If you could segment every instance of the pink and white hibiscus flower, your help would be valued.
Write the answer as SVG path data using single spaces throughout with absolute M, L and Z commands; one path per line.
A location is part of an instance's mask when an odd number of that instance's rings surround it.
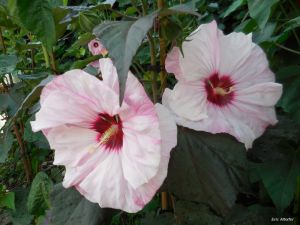
M 248 148 L 252 146 L 253 141 L 263 133 L 267 126 L 276 124 L 277 121 L 274 106 L 282 94 L 282 85 L 274 82 L 274 75 L 269 68 L 267 59 L 262 49 L 257 45 L 253 43 L 251 34 L 246 35 L 242 33 L 232 33 L 228 35 L 224 35 L 222 31 L 218 29 L 215 21 L 202 25 L 191 34 L 183 44 L 182 48 L 183 56 L 178 47 L 174 47 L 168 55 L 166 61 L 166 70 L 170 73 L 174 73 L 178 81 L 173 90 L 166 89 L 163 96 L 163 104 L 171 109 L 174 113 L 178 124 L 195 130 L 216 133 L 228 133 L 234 136 Z
M 119 102 L 119 87 L 117 73 L 111 59 L 100 59 L 100 65 L 103 81 L 80 70 L 72 70 L 56 78 L 45 86 L 40 98 L 41 108 L 36 115 L 36 121 L 30 122 L 34 131 L 42 130 L 50 144 L 51 148 L 55 150 L 54 164 L 67 166 L 63 184 L 66 188 L 74 186 L 90 201 L 97 203 L 102 207 L 107 207 L 121 209 L 128 212 L 136 212 L 143 208 L 152 198 L 166 177 L 170 153 L 171 149 L 177 144 L 177 129 L 175 121 L 165 107 L 159 104 L 154 105 L 148 97 L 143 87 L 130 71 L 126 85 L 124 101 L 120 107 Z

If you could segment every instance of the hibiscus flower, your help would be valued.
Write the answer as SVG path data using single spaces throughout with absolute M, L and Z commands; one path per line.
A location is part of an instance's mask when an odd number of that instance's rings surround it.
M 276 124 L 277 121 L 274 106 L 282 94 L 282 85 L 274 82 L 275 80 L 274 75 L 269 68 L 267 59 L 263 51 L 259 46 L 252 42 L 252 35 L 234 32 L 225 36 L 222 31 L 218 29 L 215 20 L 210 23 L 202 25 L 192 33 L 182 45 L 183 55 L 178 47 L 174 47 L 168 55 L 166 61 L 166 70 L 170 73 L 174 73 L 178 81 L 173 90 L 166 89 L 163 96 L 163 104 L 169 108 L 174 112 L 178 124 L 195 130 L 213 133 L 228 133 L 234 136 L 248 148 L 252 146 L 253 141 L 263 133 L 267 126 Z
M 111 60 L 107 58 L 99 60 L 103 81 L 80 70 L 72 70 L 56 78 L 45 86 L 40 98 L 41 108 L 36 115 L 36 121 L 30 122 L 34 131 L 42 130 L 50 144 L 51 148 L 55 150 L 54 164 L 67 166 L 63 184 L 67 188 L 73 186 L 90 201 L 97 203 L 102 207 L 107 207 L 121 209 L 128 212 L 136 212 L 143 208 L 153 197 L 167 175 L 168 163 L 171 149 L 176 146 L 177 132 L 176 123 L 166 108 L 159 104 L 154 105 L 147 96 L 143 87 L 130 71 L 126 85 L 124 101 L 120 107 L 119 102 L 119 88 L 117 72 Z

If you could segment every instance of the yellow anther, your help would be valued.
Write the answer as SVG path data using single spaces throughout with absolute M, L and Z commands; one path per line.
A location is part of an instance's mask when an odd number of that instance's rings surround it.
M 219 95 L 224 96 L 231 93 L 233 91 L 233 87 L 230 87 L 228 91 L 223 88 L 219 87 L 215 87 L 214 89 L 214 93 Z
M 110 138 L 118 132 L 118 125 L 114 124 L 112 125 L 111 125 L 109 129 L 106 130 L 100 138 L 100 144 L 104 144 L 107 143 Z

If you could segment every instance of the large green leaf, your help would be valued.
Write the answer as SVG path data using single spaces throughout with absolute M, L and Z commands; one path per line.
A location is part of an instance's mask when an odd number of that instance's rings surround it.
M 280 82 L 283 83 L 283 94 L 279 103 L 278 104 L 287 112 L 288 112 L 290 117 L 296 121 L 300 123 L 300 91 L 299 93 L 300 85 L 300 66 L 296 65 L 292 66 L 290 66 L 281 68 L 277 73 L 277 77 Z
M 222 218 L 215 215 L 211 211 L 208 206 L 202 204 L 198 204 L 190 201 L 175 201 L 175 207 L 174 205 L 175 212 L 174 212 L 176 219 L 177 224 L 188 224 L 192 225 L 196 224 L 203 225 L 221 225 Z
M 61 7 L 56 7 L 58 8 L 53 8 L 52 11 L 55 24 L 56 36 L 56 40 L 57 40 L 61 37 L 62 37 L 64 33 L 65 33 L 67 29 L 68 23 L 61 23 L 61 21 L 68 13 L 69 12 L 65 10 L 60 8 Z
M 248 1 L 248 5 L 250 16 L 256 21 L 260 28 L 260 29 L 264 29 L 265 26 L 271 14 L 272 7 L 277 3 L 280 1 L 278 0 L 268 0 L 264 1 L 258 0 L 246 0 Z
M 16 65 L 18 61 L 17 57 L 14 55 L 0 55 L 0 75 L 2 75 L 13 72 L 15 69 Z
M 278 218 L 279 221 L 281 217 L 281 215 L 279 216 L 276 211 L 275 208 L 271 207 L 262 206 L 257 204 L 255 204 L 248 207 L 245 207 L 240 205 L 236 205 L 233 209 L 228 217 L 226 217 L 224 221 L 224 225 L 271 225 L 275 224 L 280 225 L 287 225 L 291 223 L 276 221 L 277 222 L 272 222 L 272 218 Z M 285 216 L 283 217 L 287 217 L 289 216 Z
M 39 172 L 35 177 L 31 185 L 31 187 L 28 198 L 27 205 L 29 212 L 34 215 L 39 216 L 44 214 L 46 209 L 50 208 L 50 193 L 52 189 L 53 185 L 53 184 L 52 180 L 48 177 L 48 175 L 43 172 Z
M 276 206 L 281 213 L 284 209 L 288 207 L 293 199 L 296 188 L 297 179 L 300 175 L 300 156 L 298 152 L 296 152 L 286 159 L 276 160 L 260 164 L 255 168 L 256 172 L 261 179 L 266 189 L 273 201 Z
M 156 215 L 153 213 L 148 213 L 141 221 L 141 225 L 172 225 L 176 224 L 175 221 L 174 215 L 171 213 L 165 213 L 157 215 Z
M 230 136 L 223 134 L 215 135 L 203 132 L 198 132 L 185 128 L 179 128 L 178 137 L 178 145 L 172 152 L 168 171 L 167 182 L 168 190 L 172 193 L 179 199 L 192 201 L 206 204 L 221 215 L 226 215 L 234 204 L 237 195 L 239 191 L 248 186 L 246 152 L 243 144 L 239 143 Z
M 51 195 L 51 204 L 52 206 L 48 215 L 50 220 L 53 225 L 91 225 L 108 224 L 115 210 L 107 209 L 101 209 L 98 204 L 92 203 L 87 200 L 74 189 L 72 188 L 67 189 L 63 188 L 61 184 L 56 184 Z
M 56 35 L 55 24 L 50 4 L 47 0 L 16 0 L 17 9 L 18 15 L 22 24 L 23 24 L 25 28 L 34 34 L 38 36 L 38 39 L 42 41 L 45 46 L 48 50 L 48 51 L 52 51 L 52 47 L 56 41 Z
M 248 158 L 255 162 L 264 162 L 276 160 L 280 160 L 285 158 L 286 149 L 285 145 L 283 146 L 284 143 L 296 143 L 299 141 L 300 133 L 300 126 L 286 116 L 280 116 L 279 114 L 278 118 L 279 122 L 274 126 L 268 128 L 263 135 L 254 141 L 252 148 L 248 150 Z
M 148 31 L 152 26 L 155 18 L 158 14 L 158 10 L 146 16 L 142 17 L 137 20 L 133 21 L 121 21 L 105 22 L 101 24 L 94 28 L 93 32 L 96 37 L 100 39 L 108 50 L 109 51 L 109 55 L 113 60 L 118 72 L 119 81 L 120 87 L 120 102 L 122 102 L 124 94 L 127 77 L 129 69 L 132 59 L 136 53 L 138 48 L 142 42 Z

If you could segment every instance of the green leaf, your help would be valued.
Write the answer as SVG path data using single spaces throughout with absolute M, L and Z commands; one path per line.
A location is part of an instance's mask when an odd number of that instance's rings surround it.
M 56 7 L 58 8 L 53 8 L 52 11 L 55 24 L 56 38 L 57 41 L 60 37 L 62 37 L 64 33 L 65 33 L 67 29 L 68 23 L 61 23 L 61 21 L 68 13 L 68 11 L 60 8 L 61 7 Z
M 168 170 L 167 183 L 168 190 L 172 193 L 179 199 L 192 201 L 207 204 L 220 215 L 226 215 L 234 204 L 237 193 L 248 186 L 246 151 L 243 144 L 239 143 L 229 135 L 221 134 L 215 135 L 203 132 L 198 132 L 185 128 L 179 128 L 178 137 L 178 145 L 172 152 Z
M 90 33 L 86 32 L 88 33 L 85 33 L 79 36 L 75 43 L 71 46 L 72 49 L 75 48 L 77 49 L 83 46 L 86 46 L 91 40 L 95 38 L 95 36 Z
M 248 157 L 254 162 L 264 162 L 276 160 L 280 160 L 285 158 L 286 148 L 283 144 L 282 146 L 283 142 L 288 143 L 297 143 L 299 139 L 300 135 L 300 125 L 296 124 L 295 122 L 291 120 L 287 117 L 278 115 L 279 122 L 274 126 L 268 128 L 263 135 L 254 141 L 252 148 L 248 150 Z
M 112 217 L 114 210 L 108 209 L 101 209 L 98 204 L 92 203 L 87 200 L 78 192 L 72 188 L 67 189 L 63 188 L 61 184 L 57 184 L 54 188 L 51 194 L 51 203 L 52 207 L 49 213 L 50 220 L 53 225 L 89 225 L 108 224 Z
M 292 66 L 290 66 L 281 68 L 277 73 L 277 75 L 279 82 L 283 83 L 283 94 L 278 104 L 279 105 L 287 112 L 289 116 L 297 122 L 300 123 L 300 91 L 299 93 L 300 85 L 300 66 L 296 65 Z
M 60 23 L 64 23 L 73 21 L 73 20 L 78 18 L 79 14 L 85 12 L 99 11 L 103 11 L 111 8 L 111 5 L 109 4 L 101 4 L 101 3 L 97 5 L 87 6 L 63 6 L 59 8 L 69 11 L 67 12 L 69 12 L 67 16 L 62 20 L 61 19 Z
M 8 153 L 11 148 L 12 147 L 14 138 L 11 132 L 8 131 L 4 133 L 4 139 L 0 138 L 0 163 L 4 163 L 6 161 Z
M 166 40 L 172 41 L 181 36 L 183 32 L 183 31 L 181 27 L 178 25 L 176 21 L 175 21 L 171 18 L 165 18 L 161 20 L 161 31 L 162 37 Z
M 87 64 L 88 64 L 99 59 L 102 56 L 98 55 L 94 55 L 96 56 L 92 56 L 87 58 L 83 60 L 78 60 L 72 64 L 71 69 L 81 69 L 87 66 Z
M 16 210 L 14 211 L 11 210 L 9 213 L 10 215 L 10 217 L 14 225 L 31 225 L 32 223 L 33 217 L 28 211 L 26 205 L 27 201 L 28 191 L 27 189 L 20 188 L 15 190 L 14 189 L 15 195 L 15 206 Z
M 52 12 L 51 7 L 48 1 L 42 0 L 17 0 L 17 5 L 18 15 L 22 24 L 23 24 L 25 28 L 34 34 L 37 35 L 38 39 L 42 41 L 42 42 L 49 52 L 52 51 L 52 47 L 56 41 L 56 33 L 54 20 Z
M 35 177 L 31 185 L 31 188 L 28 196 L 27 207 L 30 213 L 34 215 L 39 216 L 45 214 L 45 210 L 49 208 L 50 206 L 50 193 L 53 187 L 53 183 L 46 173 L 42 172 L 39 172 Z
M 299 153 L 292 154 L 292 156 L 285 160 L 282 159 L 264 163 L 260 165 L 255 169 L 259 175 L 267 191 L 280 213 L 282 213 L 284 209 L 288 207 L 293 199 L 296 188 L 297 179 L 300 175 L 300 157 Z
M 227 17 L 229 15 L 233 12 L 237 10 L 240 7 L 246 3 L 246 1 L 244 0 L 235 0 L 226 10 L 224 13 L 223 18 Z
M 157 216 L 153 213 L 148 213 L 141 221 L 141 225 L 172 225 L 176 224 L 175 222 L 174 215 L 171 213 L 165 213 L 157 215 Z
M 248 207 L 245 207 L 240 205 L 236 205 L 233 209 L 230 214 L 224 221 L 224 225 L 247 225 L 270 225 L 274 224 L 271 220 L 272 216 L 274 218 L 278 218 L 279 216 L 276 212 L 276 210 L 272 207 L 267 207 L 256 204 L 255 204 Z M 286 225 L 290 223 L 284 222 L 278 222 L 274 223 L 280 225 Z
M 15 193 L 13 192 L 9 192 L 5 193 L 0 193 L 0 207 L 6 207 L 10 209 L 15 210 Z
M 200 17 L 201 15 L 195 11 L 197 11 L 196 3 L 197 5 L 198 0 L 193 0 L 184 4 L 180 4 L 173 6 L 169 8 L 165 8 L 160 11 L 159 14 L 160 17 L 163 17 L 171 15 L 180 14 L 189 14 L 194 15 Z
M 96 37 L 99 38 L 104 45 L 109 51 L 109 55 L 113 60 L 118 72 L 119 81 L 120 87 L 120 103 L 122 102 L 124 94 L 126 81 L 127 79 L 129 68 L 131 64 L 132 59 L 147 33 L 150 28 L 152 27 L 154 20 L 158 14 L 158 10 L 146 16 L 142 17 L 135 21 L 120 21 L 106 22 L 101 24 L 94 28 L 93 32 Z
M 17 56 L 13 55 L 0 55 L 0 75 L 4 75 L 8 73 L 10 73 L 14 71 L 18 60 Z
M 202 204 L 198 204 L 193 202 L 188 201 L 184 201 L 178 200 L 180 201 L 175 201 L 175 205 L 174 207 L 175 211 L 174 213 L 178 224 L 198 224 L 217 225 L 221 225 L 222 218 L 217 216 L 212 213 L 210 209 L 206 205 Z
M 86 32 L 92 32 L 93 28 L 99 23 L 99 17 L 96 13 L 92 12 L 81 12 L 83 13 L 79 13 L 78 21 L 81 29 Z
M 285 31 L 289 31 L 291 30 L 299 27 L 300 25 L 300 16 L 299 16 L 295 18 L 294 18 L 287 22 L 284 26 L 285 27 L 284 31 L 287 32 Z
M 271 14 L 271 11 L 272 7 L 276 5 L 279 1 L 280 0 L 270 0 L 266 1 L 256 0 L 247 0 L 248 4 L 249 12 L 251 17 L 256 21 L 260 28 L 260 29 L 264 29 L 265 26 Z
M 32 106 L 39 98 L 43 87 L 48 83 L 55 77 L 51 75 L 49 76 L 43 80 L 35 87 L 32 90 L 23 101 L 21 105 L 17 110 L 14 115 L 15 118 L 19 117 L 22 112 Z

